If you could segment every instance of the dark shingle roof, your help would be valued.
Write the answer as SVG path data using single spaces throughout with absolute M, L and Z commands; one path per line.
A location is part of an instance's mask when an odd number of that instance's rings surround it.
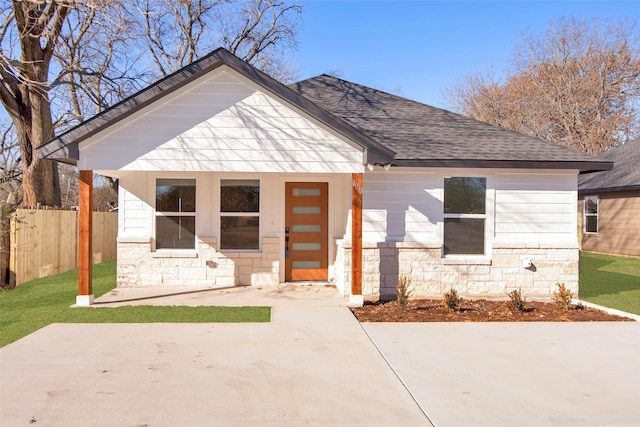
M 534 138 L 446 111 L 360 85 L 324 75 L 285 86 L 221 48 L 153 84 L 51 140 L 38 148 L 38 156 L 74 164 L 79 158 L 78 144 L 222 65 L 228 66 L 267 91 L 305 112 L 366 151 L 366 162 L 371 163 L 390 163 L 399 166 L 419 166 L 578 169 L 582 171 L 607 170 L 611 168 L 611 163 Z
M 604 152 L 597 157 L 603 161 L 614 161 L 614 169 L 609 171 L 598 172 L 586 175 L 580 177 L 578 187 L 580 193 L 590 193 L 615 191 L 636 190 L 640 190 L 640 137 L 622 145 Z
M 603 170 L 610 166 L 591 156 L 539 139 L 450 112 L 327 75 L 322 75 L 289 85 L 294 90 L 397 153 L 394 165 L 419 166 L 531 167 L 538 168 L 577 168 L 583 170 Z

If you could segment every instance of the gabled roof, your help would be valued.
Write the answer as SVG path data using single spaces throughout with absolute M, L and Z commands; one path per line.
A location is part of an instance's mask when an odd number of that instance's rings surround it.
M 619 191 L 640 190 L 640 137 L 624 144 L 600 154 L 598 158 L 602 160 L 614 162 L 614 170 L 599 172 L 579 177 L 578 191 L 583 194 Z
M 588 155 L 559 145 L 450 112 L 327 75 L 322 75 L 289 85 L 294 90 L 397 153 L 393 164 L 399 166 L 489 167 L 540 168 L 567 168 L 585 171 L 611 169 L 611 164 Z
M 346 123 L 340 119 L 315 105 L 310 101 L 224 49 L 220 48 L 164 78 L 63 133 L 38 148 L 39 156 L 67 163 L 75 164 L 79 158 L 78 144 L 83 141 L 124 119 L 143 108 L 179 89 L 190 82 L 223 65 L 227 66 L 244 76 L 265 90 L 299 108 L 317 120 L 366 150 L 366 162 L 390 162 L 394 157 L 394 152 Z
M 208 55 L 164 78 L 60 135 L 38 148 L 39 156 L 67 163 L 76 163 L 79 158 L 78 144 L 186 85 L 190 82 L 223 65 L 234 70 L 266 91 L 299 109 L 361 147 L 366 151 L 365 161 L 369 163 L 392 163 L 397 166 L 526 168 L 543 169 L 578 169 L 582 171 L 599 171 L 611 169 L 612 163 L 535 138 L 374 89 L 325 75 L 305 80 L 287 87 L 220 47 Z

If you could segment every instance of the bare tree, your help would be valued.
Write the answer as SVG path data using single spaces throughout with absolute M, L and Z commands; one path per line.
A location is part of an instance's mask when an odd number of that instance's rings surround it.
M 622 23 L 605 25 L 599 20 L 585 21 L 572 18 L 562 18 L 552 24 L 542 36 L 525 35 L 523 42 L 516 48 L 513 60 L 514 73 L 501 84 L 489 75 L 476 74 L 468 77 L 446 95 L 455 109 L 466 115 L 593 154 L 633 138 L 640 133 L 640 121 L 638 114 L 640 95 L 640 42 L 634 25 Z
M 52 89 L 57 94 L 56 128 L 65 128 L 78 123 L 122 99 L 143 86 L 150 78 L 150 73 L 138 72 L 134 67 L 143 53 L 138 49 L 135 41 L 135 35 L 138 30 L 137 17 L 128 12 L 127 3 L 119 0 L 103 0 L 98 7 L 89 7 L 70 15 L 66 21 L 54 53 L 57 67 L 61 70 L 52 82 Z
M 285 79 L 292 74 L 283 52 L 295 45 L 295 22 L 302 9 L 298 6 L 275 0 L 128 0 L 13 0 L 0 6 L 2 21 L 0 30 L 0 99 L 14 126 L 9 130 L 16 133 L 20 152 L 24 206 L 41 204 L 55 206 L 61 205 L 58 171 L 54 163 L 38 159 L 36 148 L 52 138 L 56 129 L 65 129 L 104 109 L 158 77 L 172 72 L 221 45 L 278 78 Z
M 223 46 L 232 53 L 282 81 L 287 81 L 293 78 L 295 73 L 285 55 L 287 51 L 296 46 L 295 31 L 299 15 L 302 11 L 301 6 L 277 0 L 242 0 L 238 1 L 218 0 L 136 0 L 135 4 L 143 17 L 146 44 L 158 73 L 163 76 L 175 71 L 217 47 Z
M 104 177 L 96 176 L 94 179 L 93 210 L 96 211 L 103 211 L 107 212 L 116 210 L 118 205 L 118 196 L 117 191 L 113 188 L 105 181 Z
M 118 52 L 117 47 L 128 34 L 123 18 L 125 10 L 119 0 L 101 0 L 78 2 L 71 0 L 14 0 L 0 9 L 4 19 L 0 34 L 0 99 L 13 123 L 20 149 L 24 205 L 33 207 L 38 204 L 59 206 L 61 202 L 57 167 L 54 163 L 37 158 L 36 148 L 54 136 L 55 129 L 67 127 L 83 119 L 87 112 L 93 114 L 121 97 L 128 87 L 116 79 L 125 75 L 116 65 L 129 63 L 121 57 L 113 59 Z M 128 76 L 126 80 L 131 81 L 133 76 Z M 126 48 L 119 52 L 129 52 Z
M 2 138 L 0 204 L 3 212 L 10 212 L 19 204 L 32 207 L 39 204 L 51 206 L 70 205 L 75 201 L 70 194 L 76 186 L 75 170 L 62 168 L 66 194 L 62 201 L 58 168 L 54 163 L 37 158 L 37 148 L 52 138 L 56 130 L 63 130 L 101 111 L 159 77 L 174 71 L 219 46 L 223 46 L 277 78 L 286 79 L 293 75 L 284 52 L 295 46 L 296 20 L 301 12 L 301 7 L 276 0 L 14 0 L 0 3 L 0 98 L 7 115 L 0 111 L 0 134 Z M 99 197 L 101 209 L 111 208 L 117 189 L 117 183 L 107 178 L 100 185 L 108 184 Z
M 13 123 L 7 118 L 0 117 L 0 200 L 6 200 L 10 197 L 15 199 L 16 193 L 20 190 L 19 186 L 21 182 L 21 174 L 20 153 L 19 146 Z
M 0 31 L 2 46 L 0 58 L 0 74 L 2 81 L 0 88 L 0 98 L 15 126 L 22 158 L 24 203 L 30 207 L 40 203 L 53 206 L 61 203 L 57 175 L 57 169 L 53 163 L 40 160 L 35 151 L 38 146 L 52 138 L 54 134 L 48 90 L 49 69 L 55 46 L 64 22 L 71 9 L 69 2 L 22 2 L 14 0 L 12 10 L 7 7 L 3 11 L 4 23 Z M 9 44 L 4 41 L 14 35 L 20 42 L 20 55 L 18 59 L 7 56 L 4 48 Z

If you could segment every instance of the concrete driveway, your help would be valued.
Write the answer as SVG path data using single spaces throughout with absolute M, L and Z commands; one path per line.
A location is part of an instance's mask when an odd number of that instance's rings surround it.
M 598 322 L 593 323 L 428 323 L 386 324 L 364 323 L 364 328 L 436 426 L 506 426 L 640 426 L 640 322 Z
M 0 350 L 0 426 L 9 427 L 33 424 L 37 426 L 289 426 L 308 425 L 343 426 L 421 426 L 431 424 L 364 332 L 334 288 L 313 286 L 279 288 L 237 288 L 226 290 L 174 289 L 167 295 L 167 288 L 119 289 L 99 300 L 98 307 L 128 304 L 241 305 L 269 305 L 273 306 L 271 323 L 239 324 L 52 324 Z
M 95 426 L 312 425 L 343 426 L 586 426 L 637 426 L 640 414 L 637 403 L 640 392 L 640 323 L 524 324 L 358 324 L 333 288 L 303 286 L 282 288 L 174 291 L 168 296 L 166 288 L 121 289 L 98 300 L 102 306 L 127 304 L 242 305 L 272 305 L 272 323 L 263 324 L 53 324 L 0 350 L 0 425 Z

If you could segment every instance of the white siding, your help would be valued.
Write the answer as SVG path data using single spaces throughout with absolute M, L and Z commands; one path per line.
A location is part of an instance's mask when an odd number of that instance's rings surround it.
M 485 169 L 463 170 L 433 169 L 432 173 L 424 169 L 403 169 L 385 171 L 366 172 L 364 178 L 363 213 L 363 241 L 368 242 L 400 241 L 409 242 L 442 243 L 443 205 L 441 199 L 444 176 L 476 176 L 487 177 L 487 249 L 490 256 L 492 242 L 576 242 L 576 212 L 577 174 L 570 172 L 500 171 Z
M 514 242 L 522 241 L 531 242 L 566 241 L 573 242 L 577 239 L 576 232 L 576 220 L 575 216 L 577 192 L 577 175 L 571 174 L 549 173 L 545 174 L 496 174 L 494 180 L 496 189 L 495 222 L 495 240 Z
M 150 237 L 152 234 L 152 225 L 153 205 L 156 200 L 149 200 L 147 178 L 147 174 L 127 174 L 120 177 L 119 182 L 119 201 L 118 218 L 119 226 L 118 235 L 130 237 Z
M 263 172 L 346 173 L 363 171 L 363 152 L 345 141 L 290 106 L 257 89 L 231 71 L 216 70 L 122 121 L 111 128 L 80 144 L 80 169 L 123 171 L 180 171 Z
M 442 203 L 438 197 L 439 191 L 435 173 L 421 172 L 377 172 L 368 172 L 364 175 L 363 212 L 363 241 L 368 242 L 400 241 L 423 242 L 432 242 L 438 240 L 438 230 L 437 223 L 442 221 Z

